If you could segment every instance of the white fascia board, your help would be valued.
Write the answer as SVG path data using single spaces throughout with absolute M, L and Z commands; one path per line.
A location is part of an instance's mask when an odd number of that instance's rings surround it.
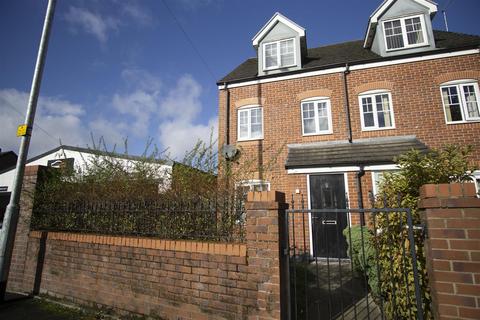
M 393 60 L 376 62 L 354 65 L 353 65 L 348 68 L 352 71 L 387 66 L 395 65 L 414 62 L 425 61 L 445 58 L 468 55 L 480 53 L 480 48 L 460 51 L 431 55 L 427 55 L 409 58 L 401 58 Z M 242 82 L 229 84 L 227 88 L 233 88 L 279 81 L 303 78 L 314 76 L 336 73 L 343 72 L 345 71 L 345 67 L 337 67 L 335 68 L 313 71 L 290 75 L 281 76 L 257 80 L 253 80 Z M 217 89 L 221 90 L 226 87 L 223 85 L 219 85 Z
M 398 165 L 394 164 L 386 164 L 384 165 L 376 165 L 366 166 L 365 165 L 364 170 L 369 171 L 382 171 L 393 170 L 397 170 L 401 168 Z
M 308 168 L 288 169 L 286 174 L 301 174 L 320 173 L 326 173 L 347 172 L 353 172 L 360 171 L 360 167 L 358 166 L 346 166 L 344 167 L 328 167 Z
M 289 19 L 278 12 L 276 12 L 273 16 L 262 28 L 252 39 L 252 42 L 253 46 L 258 46 L 259 43 L 261 39 L 263 39 L 266 34 L 270 31 L 277 22 L 281 22 L 289 27 L 298 33 L 300 37 L 306 36 L 305 35 L 305 29 Z

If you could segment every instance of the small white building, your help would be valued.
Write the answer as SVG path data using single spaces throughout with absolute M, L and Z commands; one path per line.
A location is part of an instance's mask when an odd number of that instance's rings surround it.
M 74 169 L 83 168 L 92 162 L 95 158 L 102 157 L 114 158 L 114 159 L 124 163 L 125 167 L 130 168 L 134 168 L 135 164 L 141 161 L 146 161 L 143 157 L 106 152 L 85 148 L 62 145 L 32 158 L 27 161 L 26 166 L 39 165 L 57 168 L 64 166 Z M 15 174 L 16 171 L 15 166 L 0 171 L 0 218 L 3 218 L 3 213 L 9 200 Z M 174 162 L 172 161 L 155 161 L 149 162 L 153 166 L 155 166 L 159 177 L 163 182 L 162 188 L 169 187 L 164 184 L 169 184 Z

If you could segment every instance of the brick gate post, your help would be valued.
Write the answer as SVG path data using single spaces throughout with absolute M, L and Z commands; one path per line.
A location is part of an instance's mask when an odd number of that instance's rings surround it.
M 280 242 L 281 232 L 279 228 L 287 206 L 285 202 L 285 194 L 273 191 L 266 192 L 252 192 L 248 193 L 246 206 L 247 211 L 246 220 L 247 261 L 249 270 L 249 276 L 252 282 L 257 282 L 256 310 L 253 316 L 259 319 L 281 319 L 281 270 L 282 258 L 280 255 Z M 282 314 L 282 319 L 286 316 Z
M 26 293 L 30 294 L 33 289 L 32 285 L 25 285 L 26 282 L 31 283 L 25 278 L 29 278 L 24 274 L 27 255 L 31 219 L 34 203 L 34 197 L 37 184 L 47 169 L 47 167 L 41 166 L 28 166 L 25 168 L 24 179 L 20 199 L 20 205 L 19 218 L 15 238 L 13 251 L 7 286 L 7 291 L 13 292 Z
M 435 319 L 480 319 L 480 199 L 475 196 L 475 188 L 473 183 L 453 184 L 425 185 L 421 187 L 419 209 L 423 210 L 422 217 L 427 226 L 428 238 L 425 242 L 426 261 L 433 306 L 432 307 Z

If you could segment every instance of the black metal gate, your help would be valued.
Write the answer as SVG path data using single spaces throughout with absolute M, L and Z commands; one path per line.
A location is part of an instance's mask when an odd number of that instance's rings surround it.
M 347 204 L 346 209 L 308 209 L 302 199 L 296 207 L 292 197 L 290 209 L 286 210 L 284 220 L 283 253 L 288 257 L 287 270 L 289 270 L 286 281 L 289 285 L 284 303 L 289 304 L 285 309 L 291 319 L 423 319 L 423 313 L 416 253 L 414 230 L 410 208 L 391 208 L 351 209 Z M 337 245 L 332 248 L 327 247 L 333 242 L 327 237 L 337 237 L 334 242 L 343 243 L 338 237 L 344 237 L 347 249 Z M 321 256 L 315 255 L 318 245 L 325 247 L 327 254 Z M 336 222 L 346 218 L 348 224 L 342 231 L 342 224 Z M 332 230 L 328 232 L 318 226 L 329 224 Z M 342 254 L 342 250 L 347 252 L 347 258 Z

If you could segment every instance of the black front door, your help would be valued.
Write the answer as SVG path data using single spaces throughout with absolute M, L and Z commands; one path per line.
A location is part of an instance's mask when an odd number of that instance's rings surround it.
M 346 227 L 348 222 L 348 218 L 347 213 L 326 212 L 311 213 L 312 223 L 313 257 L 324 257 L 347 258 L 346 252 L 347 248 L 346 240 L 342 233 Z M 346 209 L 346 200 L 344 178 L 344 174 L 330 174 L 326 175 L 311 175 L 309 179 L 310 187 L 310 202 L 311 209 Z

